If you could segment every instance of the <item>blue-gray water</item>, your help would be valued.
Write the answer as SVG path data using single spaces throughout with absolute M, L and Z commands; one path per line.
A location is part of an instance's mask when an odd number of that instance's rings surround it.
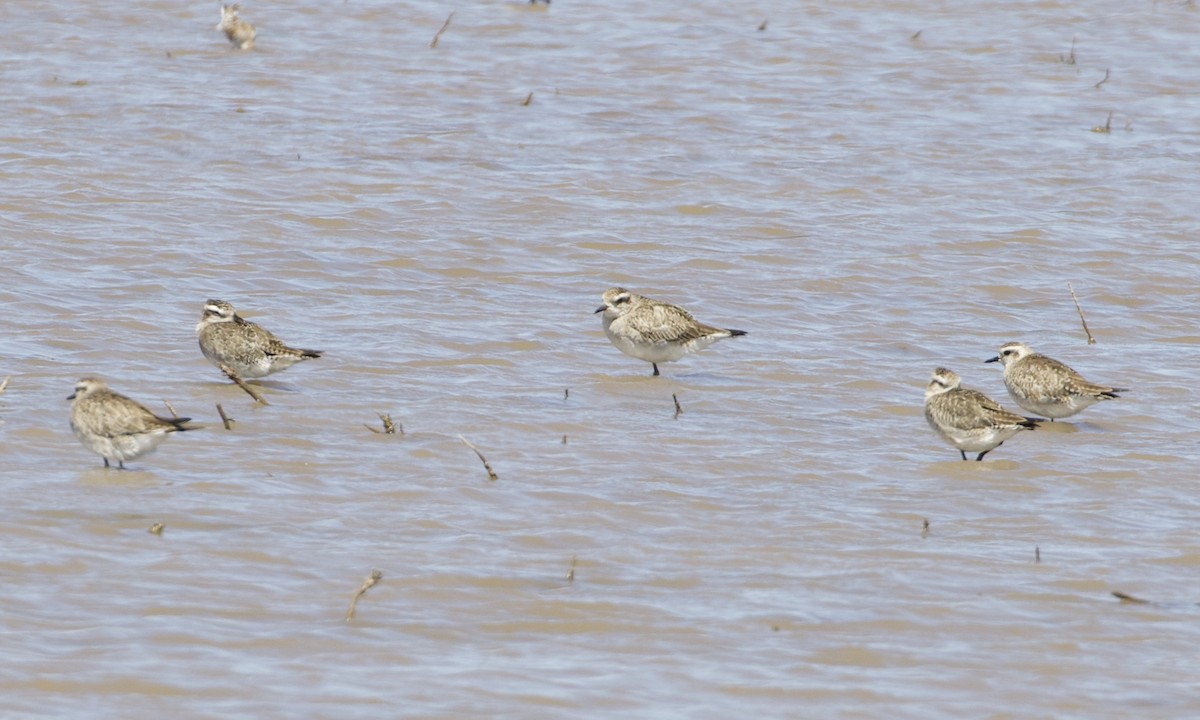
M 6 498 L 0 518 L 0 709 L 6 717 L 560 717 L 1175 718 L 1200 713 L 1193 665 L 1200 632 L 1197 373 L 1200 211 L 1194 186 L 1200 151 L 1200 13 L 1192 3 L 572 2 L 534 8 L 518 3 L 242 3 L 259 32 L 256 51 L 236 52 L 215 29 L 217 3 L 15 3 L 0 45 L 0 380 L 0 448 Z M 1008 340 L 1021 340 L 1129 393 L 965 463 L 924 425 L 920 402 L 931 369 L 944 364 L 1011 408 L 997 366 L 982 363 Z M 210 427 L 175 437 L 124 472 L 108 471 L 70 435 L 66 394 L 87 373 L 165 413 L 164 400 Z M 616 284 L 687 307 L 704 321 L 750 331 L 649 375 L 650 367 L 613 349 L 593 313 L 603 289 Z M 192 331 L 207 297 L 224 298 L 286 340 L 327 354 L 267 381 L 268 407 L 256 407 L 201 357 Z M 349 597 L 374 567 L 385 574 L 345 623 Z M 480 447 L 500 477 L 493 483 L 459 434 Z M 1066 283 L 1072 283 L 1097 344 L 1089 346 Z M 389 412 L 406 434 L 372 434 Z M 1113 589 L 1154 601 L 1121 605 Z M 238 421 L 221 430 L 216 402 Z

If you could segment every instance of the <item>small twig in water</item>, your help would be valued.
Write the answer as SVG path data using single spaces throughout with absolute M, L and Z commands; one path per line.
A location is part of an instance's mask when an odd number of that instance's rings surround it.
M 577 564 L 577 556 L 573 556 L 569 570 L 566 576 L 567 583 L 572 583 L 575 577 L 575 571 Z
M 460 440 L 471 449 L 472 449 L 481 461 L 489 476 L 489 480 L 493 481 L 498 480 L 498 476 L 482 453 L 469 441 L 463 436 L 463 435 L 459 435 Z
M 927 518 L 923 520 L 923 524 L 921 536 L 923 539 L 928 537 L 930 530 L 930 523 Z
M 531 90 L 521 104 L 523 106 L 529 106 L 532 101 L 534 93 Z
M 0 382 L 0 394 L 2 394 L 7 388 L 10 382 L 11 376 L 6 376 L 2 382 Z
M 356 606 L 359 600 L 365 593 L 369 589 L 379 582 L 382 577 L 382 570 L 374 569 L 369 577 L 365 578 L 362 584 L 352 598 L 345 619 L 347 622 L 354 619 L 356 611 Z
M 764 19 L 757 28 L 757 31 L 762 32 L 766 30 L 768 25 L 768 19 Z
M 165 528 L 165 525 L 161 522 L 155 522 L 149 529 L 148 527 L 148 532 L 155 535 L 160 536 L 162 535 Z
M 221 404 L 217 402 L 216 408 L 221 419 L 224 427 L 227 430 L 231 430 L 233 425 L 234 419 L 227 416 Z
M 1060 62 L 1070 65 L 1075 65 L 1076 63 L 1075 51 L 1076 37 L 1073 35 L 1070 52 L 1068 56 L 1063 56 L 1060 52 Z
M 1070 282 L 1069 281 L 1068 287 L 1076 307 L 1081 320 L 1082 326 L 1087 336 L 1088 345 L 1093 345 L 1097 343 L 1089 330 L 1077 297 Z
M 1096 126 L 1092 128 L 1092 132 L 1106 134 L 1111 132 L 1111 122 L 1113 114 L 1110 110 L 1106 122 L 1104 126 Z
M 455 13 L 453 10 L 448 16 L 443 24 L 432 39 L 429 48 L 437 48 L 440 38 L 448 28 Z
M 910 38 L 910 41 L 916 42 L 920 37 L 924 29 L 916 31 Z
M 1149 601 L 1140 598 L 1118 591 L 1111 591 L 1111 594 L 1115 597 L 1119 599 L 1124 603 L 1147 604 Z
M 170 402 L 163 398 L 163 403 L 171 414 L 173 418 L 178 418 L 179 416 Z
M 683 413 L 681 406 L 677 398 L 676 394 L 672 393 L 672 398 L 674 402 L 675 411 L 673 419 L 677 420 L 679 416 Z
M 258 402 L 264 405 L 268 405 L 267 401 L 253 388 L 246 383 L 235 373 L 225 365 L 221 364 L 219 368 L 225 375 Z
M 569 388 L 565 388 L 567 389 L 564 389 L 564 400 L 570 399 L 569 398 Z
M 1040 557 L 1040 546 L 1035 546 L 1035 564 L 1040 562 L 1041 558 Z
M 567 434 L 563 434 L 561 441 L 561 444 L 565 445 L 568 444 L 568 438 Z
M 1108 81 L 1109 77 L 1110 77 L 1110 73 L 1109 69 L 1106 69 L 1103 79 L 1096 83 L 1094 86 L 1095 89 L 1099 89 L 1101 85 Z

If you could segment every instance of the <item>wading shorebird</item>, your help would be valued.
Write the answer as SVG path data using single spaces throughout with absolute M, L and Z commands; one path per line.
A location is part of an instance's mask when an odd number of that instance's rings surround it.
M 230 42 L 239 49 L 248 50 L 253 48 L 256 34 L 255 28 L 248 22 L 240 18 L 239 13 L 240 8 L 238 4 L 229 5 L 221 4 L 221 21 L 216 26 L 216 30 L 223 31 Z
M 938 435 L 958 449 L 963 460 L 967 460 L 966 452 L 978 453 L 975 461 L 981 461 L 986 454 L 1022 430 L 1035 430 L 1040 419 L 1020 416 L 1008 411 L 979 391 L 961 387 L 961 380 L 958 374 L 940 366 L 934 370 L 925 394 L 924 414 L 929 425 Z
M 1007 390 L 1016 404 L 1025 410 L 1054 420 L 1071 416 L 1101 401 L 1118 398 L 1117 393 L 1128 390 L 1092 383 L 1086 380 L 1077 372 L 1060 361 L 1035 352 L 1024 343 L 1010 342 L 1001 346 L 998 355 L 984 362 L 999 362 L 1004 366 L 1003 377 Z
M 652 363 L 654 376 L 660 375 L 658 363 L 678 360 L 687 353 L 697 351 L 723 338 L 746 335 L 746 331 L 720 328 L 703 324 L 695 320 L 692 315 L 680 307 L 639 295 L 620 287 L 612 287 L 602 294 L 603 303 L 594 313 L 602 313 L 604 331 L 609 340 L 625 354 Z
M 132 399 L 109 389 L 104 381 L 88 375 L 78 381 L 73 392 L 67 399 L 72 400 L 70 423 L 73 432 L 83 445 L 103 458 L 105 467 L 110 467 L 110 461 L 116 463 L 119 469 L 124 469 L 123 461 L 132 460 L 152 451 L 171 433 L 195 429 L 200 426 L 186 426 L 190 418 L 166 418 L 158 416 Z
M 218 368 L 225 367 L 242 379 L 259 378 L 284 370 L 301 361 L 320 357 L 323 352 L 293 348 L 285 344 L 264 328 L 239 316 L 232 305 L 221 300 L 211 299 L 205 303 L 201 320 L 196 327 L 200 348 L 205 357 Z

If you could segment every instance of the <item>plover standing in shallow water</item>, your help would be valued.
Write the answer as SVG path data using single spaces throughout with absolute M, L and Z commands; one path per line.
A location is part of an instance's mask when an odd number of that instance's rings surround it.
M 102 456 L 106 468 L 114 460 L 122 470 L 124 460 L 133 460 L 155 449 L 170 433 L 199 428 L 185 426 L 191 418 L 165 418 L 158 416 L 134 400 L 110 390 L 102 380 L 89 376 L 79 380 L 73 393 L 66 399 L 73 400 L 70 421 L 73 432 L 85 447 Z
M 262 377 L 285 369 L 303 360 L 320 357 L 323 352 L 289 347 L 264 328 L 239 316 L 232 305 L 223 301 L 210 299 L 205 304 L 201 320 L 196 327 L 200 348 L 207 359 L 219 368 L 223 365 L 242 379 Z
M 1004 382 L 1011 397 L 1019 406 L 1027 411 L 1048 417 L 1052 420 L 1071 416 L 1098 402 L 1119 397 L 1116 393 L 1128 390 L 1091 383 L 1065 364 L 1047 356 L 1033 352 L 1029 346 L 1019 342 L 1010 342 L 1001 346 L 998 355 L 984 362 L 1001 362 L 1004 367 Z
M 223 31 L 228 39 L 234 46 L 244 50 L 248 50 L 253 48 L 256 31 L 250 23 L 240 18 L 239 13 L 240 8 L 238 4 L 229 5 L 221 4 L 221 22 L 216 25 L 216 30 Z
M 654 376 L 660 375 L 657 363 L 678 360 L 686 353 L 697 351 L 723 338 L 746 335 L 746 331 L 718 328 L 700 323 L 682 308 L 639 295 L 620 287 L 612 287 L 602 294 L 604 304 L 594 312 L 602 313 L 604 331 L 611 342 L 626 354 L 652 363 Z
M 987 453 L 1022 430 L 1037 428 L 1038 419 L 1025 417 L 1006 411 L 997 403 L 979 391 L 961 387 L 961 380 L 958 374 L 941 366 L 934 370 L 925 394 L 925 416 L 929 425 L 940 436 L 959 450 L 963 460 L 967 460 L 966 451 L 978 453 L 976 460 L 980 462 Z

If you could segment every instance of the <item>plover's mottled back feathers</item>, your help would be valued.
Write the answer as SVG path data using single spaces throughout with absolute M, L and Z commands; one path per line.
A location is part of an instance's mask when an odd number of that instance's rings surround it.
M 73 432 L 85 447 L 102 456 L 106 468 L 113 460 L 121 469 L 125 460 L 135 459 L 151 451 L 172 432 L 196 429 L 187 425 L 191 418 L 168 418 L 160 417 L 132 399 L 110 390 L 102 380 L 89 376 L 79 380 L 72 395 L 67 398 L 73 401 L 70 422 Z
M 1127 390 L 1089 382 L 1065 363 L 1032 351 L 1028 345 L 1018 342 L 1009 342 L 1000 347 L 999 354 L 985 362 L 1001 362 L 1004 367 L 1004 382 L 1011 397 L 1023 409 L 1052 419 L 1069 417 L 1100 401 L 1119 397 L 1118 393 Z
M 321 351 L 299 349 L 288 346 L 264 328 L 239 316 L 230 303 L 210 298 L 205 304 L 201 320 L 196 329 L 200 347 L 204 355 L 217 367 L 225 366 L 243 379 L 258 378 L 283 370 L 303 360 L 321 357 Z
M 653 363 L 653 375 L 659 375 L 657 363 L 677 360 L 687 353 L 697 351 L 723 338 L 745 335 L 746 331 L 714 327 L 696 321 L 690 313 L 680 307 L 642 296 L 619 287 L 614 287 L 602 293 L 603 305 L 594 312 L 603 314 L 603 324 L 606 335 L 615 346 L 626 354 Z
M 940 436 L 959 450 L 962 457 L 966 461 L 966 452 L 978 452 L 977 460 L 981 460 L 987 453 L 1023 429 L 1036 429 L 1039 419 L 1027 418 L 1010 412 L 979 391 L 961 387 L 961 379 L 954 371 L 939 367 L 935 369 L 925 393 L 925 416 L 929 425 Z

